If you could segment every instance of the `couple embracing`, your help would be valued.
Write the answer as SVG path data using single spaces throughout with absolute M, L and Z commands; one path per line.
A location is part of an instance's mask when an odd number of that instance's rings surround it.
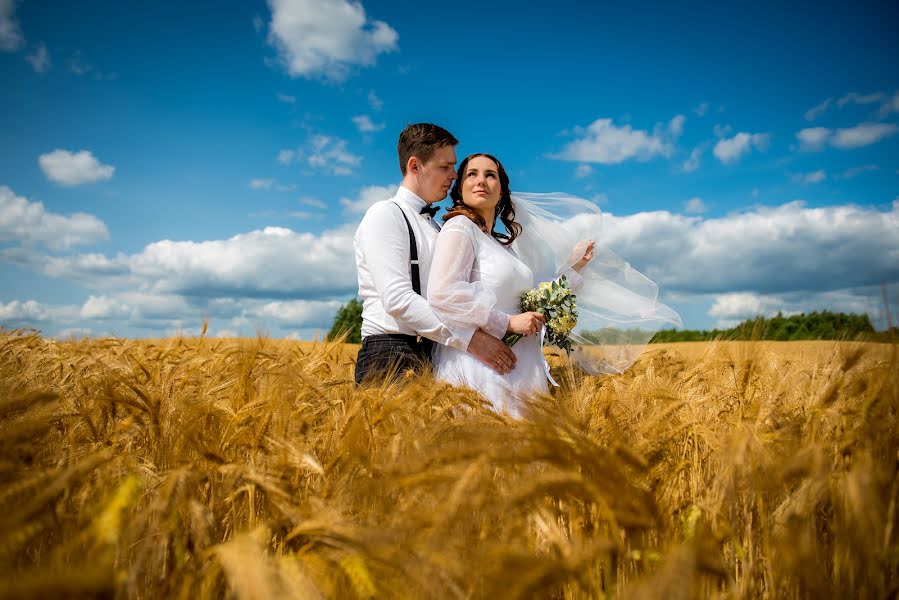
M 380 381 L 408 369 L 432 366 L 435 379 L 478 390 L 497 411 L 518 415 L 521 399 L 548 391 L 548 370 L 544 362 L 541 340 L 546 317 L 537 312 L 521 312 L 520 295 L 540 283 L 565 275 L 574 291 L 584 284 L 581 273 L 594 257 L 594 240 L 568 237 L 567 231 L 552 236 L 554 215 L 520 194 L 512 195 L 508 175 L 499 160 L 489 154 L 472 154 L 455 167 L 457 139 L 444 128 L 421 122 L 406 127 L 399 136 L 398 155 L 403 180 L 394 198 L 370 206 L 354 237 L 355 259 L 363 307 L 362 344 L 356 363 L 355 382 Z M 448 192 L 452 202 L 441 227 L 432 217 Z M 525 336 L 511 348 L 501 340 L 509 332 Z M 579 199 L 565 199 L 565 205 L 580 204 L 599 211 L 595 206 Z M 615 290 L 597 288 L 597 295 L 615 297 Z M 595 284 L 613 283 L 590 272 Z

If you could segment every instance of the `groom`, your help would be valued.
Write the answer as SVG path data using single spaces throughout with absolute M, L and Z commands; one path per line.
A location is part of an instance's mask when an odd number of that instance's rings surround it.
M 401 186 L 393 198 L 375 204 L 368 209 L 355 234 L 354 247 L 360 295 L 363 302 L 362 346 L 357 359 L 355 377 L 357 384 L 369 379 L 383 380 L 387 375 L 430 364 L 430 355 L 434 342 L 466 350 L 499 373 L 509 373 L 515 365 L 515 355 L 502 341 L 478 329 L 451 331 L 433 314 L 425 298 L 431 263 L 431 250 L 440 228 L 432 218 L 438 209 L 434 204 L 445 198 L 455 178 L 455 150 L 458 140 L 444 128 L 429 123 L 419 123 L 407 126 L 400 134 L 398 145 L 399 164 L 403 177 Z

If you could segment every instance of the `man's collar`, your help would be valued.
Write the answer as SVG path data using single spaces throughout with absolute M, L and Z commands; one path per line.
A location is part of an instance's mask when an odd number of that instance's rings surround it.
M 416 194 L 404 186 L 400 186 L 397 192 L 396 197 L 403 200 L 417 212 L 420 212 L 421 208 L 428 204 Z

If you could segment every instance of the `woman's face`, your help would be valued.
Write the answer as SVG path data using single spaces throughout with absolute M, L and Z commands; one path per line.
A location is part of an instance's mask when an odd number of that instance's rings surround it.
M 492 160 L 484 156 L 478 156 L 470 159 L 462 175 L 461 190 L 464 204 L 483 215 L 490 215 L 491 219 L 485 219 L 490 223 L 502 193 L 497 164 Z

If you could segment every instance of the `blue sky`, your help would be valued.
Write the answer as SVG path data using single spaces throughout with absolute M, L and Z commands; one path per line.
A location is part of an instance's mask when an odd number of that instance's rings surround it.
M 84 3 L 0 0 L 0 325 L 37 328 L 47 334 L 154 336 L 196 332 L 207 317 L 212 335 L 291 335 L 309 339 L 328 327 L 336 309 L 356 292 L 351 236 L 367 205 L 388 196 L 400 179 L 395 153 L 396 135 L 409 122 L 432 121 L 447 127 L 461 140 L 458 155 L 487 150 L 502 159 L 519 191 L 563 191 L 595 200 L 605 212 L 602 240 L 660 284 L 662 299 L 680 311 L 688 328 L 722 327 L 755 315 L 826 309 L 868 313 L 882 326 L 881 283 L 895 303 L 899 268 L 899 11 L 894 3 L 747 3 L 741 7 L 710 3 L 625 7 L 588 2 L 566 3 L 564 10 L 526 9 L 518 1 L 462 5 L 331 1 Z

